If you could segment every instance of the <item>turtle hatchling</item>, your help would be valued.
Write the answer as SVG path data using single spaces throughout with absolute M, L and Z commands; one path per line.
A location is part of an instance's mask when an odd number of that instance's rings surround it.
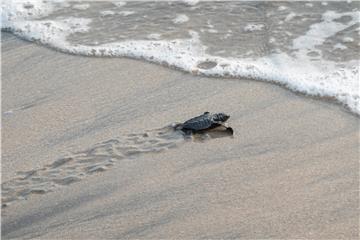
M 231 127 L 227 127 L 223 124 L 230 118 L 230 116 L 224 113 L 216 113 L 212 114 L 208 112 L 204 112 L 202 115 L 192 118 L 188 120 L 181 124 L 178 124 L 175 128 L 176 130 L 180 130 L 186 134 L 196 133 L 200 133 L 209 130 L 220 127 L 224 127 L 225 130 L 231 134 L 233 134 L 233 130 Z

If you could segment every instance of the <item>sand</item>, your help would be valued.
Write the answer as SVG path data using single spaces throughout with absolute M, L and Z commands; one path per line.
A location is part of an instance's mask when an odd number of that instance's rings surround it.
M 8 197 L 11 191 L 21 197 L 2 209 L 2 239 L 39 239 L 201 239 L 269 238 L 356 239 L 359 235 L 359 118 L 336 104 L 295 94 L 281 87 L 270 84 L 242 79 L 221 79 L 200 77 L 156 65 L 130 59 L 81 57 L 61 53 L 36 44 L 22 41 L 7 33 L 2 33 L 2 182 L 10 187 L 1 197 Z M 181 122 L 205 111 L 230 113 L 229 125 L 235 130 L 235 135 L 215 138 L 201 136 L 187 140 L 163 127 L 175 122 Z

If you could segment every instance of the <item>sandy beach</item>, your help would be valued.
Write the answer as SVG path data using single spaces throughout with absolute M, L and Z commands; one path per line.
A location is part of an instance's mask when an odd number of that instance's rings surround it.
M 359 235 L 359 118 L 337 104 L 296 94 L 276 85 L 242 79 L 226 79 L 201 77 L 149 63 L 123 58 L 100 58 L 69 55 L 32 43 L 23 41 L 10 34 L 2 32 L 2 183 L 7 184 L 1 196 L 8 205 L 2 208 L 2 239 L 249 239 L 357 239 Z M 231 117 L 227 123 L 234 129 L 234 136 L 202 137 L 186 140 L 164 128 L 174 122 L 181 122 L 205 112 L 227 112 Z

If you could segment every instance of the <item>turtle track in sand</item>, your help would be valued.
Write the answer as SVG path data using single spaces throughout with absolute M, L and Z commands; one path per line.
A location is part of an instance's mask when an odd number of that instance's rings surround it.
M 80 152 L 73 153 L 58 159 L 52 163 L 42 168 L 28 171 L 18 172 L 16 177 L 6 182 L 2 183 L 2 208 L 6 207 L 14 201 L 28 198 L 32 194 L 44 194 L 51 191 L 57 187 L 64 186 L 80 181 L 90 174 L 105 171 L 110 168 L 118 161 L 124 159 L 129 159 L 140 154 L 159 152 L 175 147 L 180 143 L 184 141 L 184 136 L 180 132 L 174 131 L 172 127 L 166 127 L 164 128 L 152 130 L 137 134 L 130 134 L 112 139 L 93 145 L 92 147 Z

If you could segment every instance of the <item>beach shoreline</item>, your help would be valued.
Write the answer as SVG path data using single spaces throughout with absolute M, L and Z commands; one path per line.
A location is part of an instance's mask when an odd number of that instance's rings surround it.
M 234 137 L 225 137 L 200 141 L 186 141 L 158 153 L 151 152 L 123 158 L 101 172 L 82 176 L 81 180 L 68 186 L 59 186 L 44 194 L 30 194 L 27 200 L 17 200 L 2 210 L 2 237 L 6 239 L 23 237 L 44 239 L 69 238 L 286 238 L 358 238 L 359 176 L 359 118 L 338 104 L 307 97 L 269 83 L 238 79 L 211 78 L 196 76 L 150 63 L 123 58 L 97 58 L 69 55 L 29 42 L 23 41 L 8 33 L 2 33 L 2 182 L 10 182 L 19 177 L 18 172 L 46 168 L 63 156 L 78 157 L 73 153 L 93 148 L 97 144 L 112 140 L 120 142 L 110 146 L 121 147 L 121 140 L 199 115 L 205 111 L 223 111 L 232 115 L 228 123 L 235 131 Z M 132 142 L 134 148 L 139 146 Z
M 133 60 L 142 62 L 147 64 L 151 64 L 162 67 L 194 76 L 199 77 L 205 77 L 211 79 L 219 79 L 230 80 L 239 81 L 237 80 L 246 81 L 253 81 L 273 85 L 275 85 L 293 93 L 299 96 L 327 102 L 341 107 L 343 111 L 356 117 L 360 116 L 355 112 L 351 111 L 351 109 L 343 103 L 339 102 L 335 97 L 329 97 L 318 95 L 309 95 L 301 91 L 296 91 L 290 88 L 285 84 L 274 81 L 267 81 L 255 79 L 239 78 L 228 76 L 207 76 L 199 72 L 193 71 L 195 72 L 190 73 L 176 66 L 169 65 L 166 63 L 161 64 L 157 62 L 148 61 L 144 58 L 132 57 L 131 56 L 127 57 L 101 56 L 95 55 L 80 55 L 81 57 L 88 58 L 108 58 L 112 59 L 112 58 Z M 22 41 L 29 43 L 34 43 L 27 39 L 12 33 L 11 30 L 3 30 L 2 33 L 4 33 L 6 37 L 12 36 L 13 38 L 15 37 Z M 56 48 L 49 46 L 43 46 L 61 54 L 64 54 L 72 56 L 79 56 L 79 54 Z

